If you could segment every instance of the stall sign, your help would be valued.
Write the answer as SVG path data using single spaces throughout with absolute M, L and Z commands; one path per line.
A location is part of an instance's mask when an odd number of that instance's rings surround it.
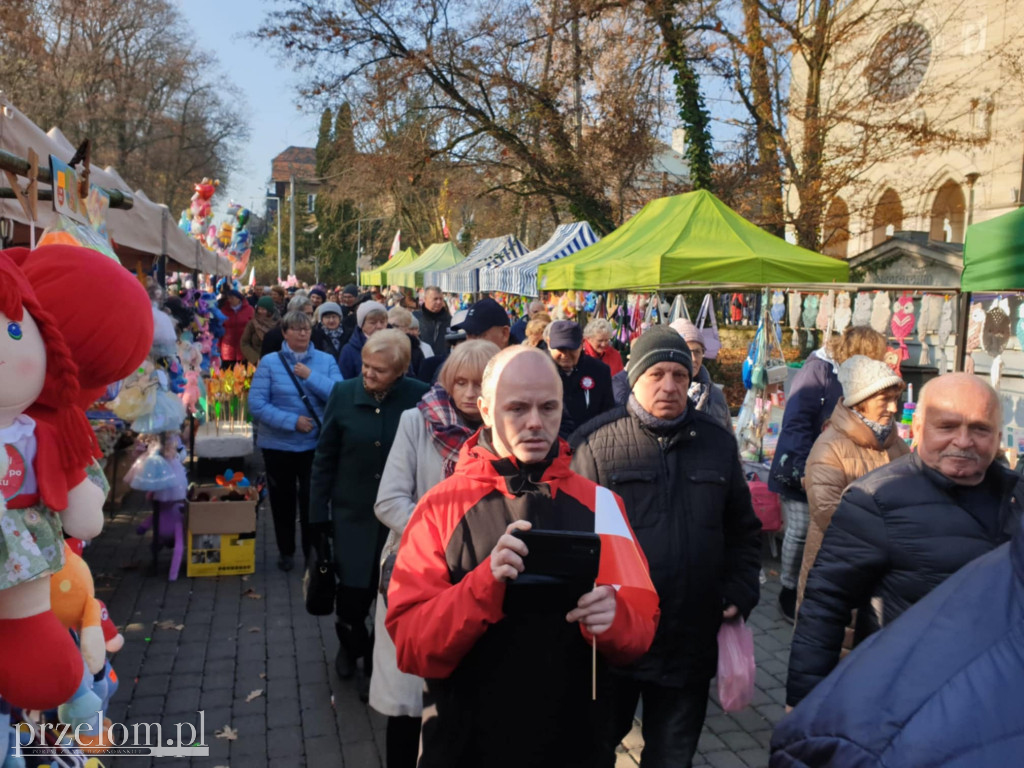
M 53 205 L 56 213 L 65 215 L 77 222 L 88 225 L 89 221 L 87 212 L 79 193 L 78 174 L 71 166 L 51 154 L 49 158 L 52 179 L 53 195 Z

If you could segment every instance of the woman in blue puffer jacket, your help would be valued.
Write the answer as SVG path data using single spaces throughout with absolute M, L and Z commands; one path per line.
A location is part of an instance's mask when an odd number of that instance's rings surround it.
M 282 322 L 284 341 L 280 351 L 263 357 L 254 375 L 249 394 L 249 408 L 257 427 L 257 445 L 263 451 L 270 502 L 279 554 L 278 567 L 288 572 L 294 565 L 296 500 L 298 505 L 303 556 L 308 557 L 310 543 L 307 532 L 309 513 L 310 475 L 326 402 L 335 383 L 343 380 L 333 356 L 314 349 L 310 343 L 312 327 L 310 318 L 302 312 L 293 311 L 286 314 Z

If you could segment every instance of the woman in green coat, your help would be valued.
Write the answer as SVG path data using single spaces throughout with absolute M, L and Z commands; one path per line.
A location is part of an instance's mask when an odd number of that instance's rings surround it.
M 336 659 L 336 669 L 340 678 L 352 677 L 358 657 L 364 658 L 360 694 L 368 693 L 373 640 L 365 623 L 378 586 L 380 556 L 388 531 L 373 515 L 380 480 L 403 411 L 414 407 L 429 385 L 403 376 L 410 364 L 411 349 L 408 337 L 401 331 L 390 329 L 375 333 L 362 348 L 362 376 L 334 385 L 324 411 L 323 426 L 313 461 L 310 506 L 310 523 L 320 535 L 331 535 L 339 582 L 336 599 L 336 629 L 341 646 Z

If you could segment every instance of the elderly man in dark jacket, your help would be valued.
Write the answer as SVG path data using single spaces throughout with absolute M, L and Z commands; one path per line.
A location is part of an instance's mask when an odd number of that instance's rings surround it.
M 949 374 L 933 380 L 922 389 L 913 426 L 919 450 L 870 473 L 850 485 L 838 506 L 809 576 L 791 649 L 787 687 L 787 706 L 796 706 L 837 664 L 851 610 L 869 602 L 875 607 L 874 625 L 890 623 L 962 566 L 1007 541 L 1024 505 L 1024 480 L 994 460 L 1001 442 L 1001 408 L 995 391 L 981 379 L 969 374 Z
M 1024 722 L 1020 710 L 1020 682 L 1024 677 L 1024 533 L 1018 525 L 1013 541 L 965 566 L 884 631 L 869 638 L 807 697 L 807 701 L 777 727 L 772 737 L 772 768 L 876 768 L 923 765 L 970 768 L 1020 765 L 1024 749 Z
M 754 512 L 733 436 L 720 423 L 687 405 L 692 360 L 685 342 L 673 329 L 655 327 L 635 341 L 627 369 L 632 391 L 627 405 L 601 415 L 577 431 L 570 440 L 576 448 L 572 469 L 618 493 L 624 500 L 629 520 L 649 561 L 652 579 L 661 599 L 662 614 L 651 651 L 615 677 L 613 721 L 603 730 L 615 744 L 629 732 L 639 698 L 643 696 L 643 768 L 690 766 L 705 717 L 709 684 L 717 666 L 717 634 L 722 621 L 749 615 L 759 598 L 760 524 Z
M 419 322 L 419 339 L 430 346 L 436 355 L 446 354 L 447 348 L 445 338 L 451 322 L 451 316 L 445 303 L 441 289 L 435 286 L 430 286 L 424 289 L 423 307 L 413 313 Z
M 583 353 L 583 336 L 581 328 L 575 321 L 559 320 L 550 324 L 549 331 L 548 349 L 558 368 L 563 388 L 563 410 L 559 436 L 566 437 L 593 418 L 615 407 L 610 369 L 606 364 Z

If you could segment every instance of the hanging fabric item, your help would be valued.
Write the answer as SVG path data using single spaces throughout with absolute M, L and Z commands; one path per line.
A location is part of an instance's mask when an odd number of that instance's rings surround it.
M 980 303 L 972 303 L 969 314 L 967 336 L 965 347 L 965 372 L 973 374 L 975 366 L 973 358 L 973 352 L 981 347 L 981 342 L 986 313 Z
M 1022 350 L 1024 350 L 1024 304 L 1021 304 L 1018 310 L 1018 320 L 1015 329 L 1015 333 Z M 1016 422 L 1020 426 L 1024 426 L 1024 420 Z
M 819 309 L 815 323 L 816 328 L 821 331 L 827 331 L 832 322 L 835 308 L 835 290 L 829 290 L 821 299 Z
M 994 301 L 992 306 L 986 314 L 981 341 L 983 350 L 993 358 L 990 371 L 990 378 L 993 388 L 998 390 L 1001 379 L 1001 372 L 1003 365 L 1002 354 L 1008 343 L 1011 333 L 1008 301 L 1004 297 L 999 297 Z
M 679 319 L 691 320 L 684 298 L 684 294 L 677 294 L 672 303 L 669 313 L 669 324 Z
M 884 335 L 888 329 L 890 317 L 890 310 L 888 293 L 885 291 L 877 291 L 873 299 L 870 324 L 873 329 Z
M 953 311 L 954 301 L 948 296 L 944 296 L 940 311 L 936 334 L 937 338 L 936 350 L 937 354 L 936 365 L 939 369 L 940 374 L 948 372 L 948 361 L 946 351 L 947 344 L 953 328 Z
M 868 326 L 870 323 L 872 307 L 872 297 L 870 293 L 862 291 L 858 293 L 854 303 L 852 322 L 852 326 Z
M 918 365 L 927 366 L 931 364 L 929 337 L 937 332 L 938 323 L 942 306 L 942 297 L 931 294 L 926 294 L 921 297 L 919 318 L 917 325 L 917 334 L 921 350 Z
M 817 319 L 820 301 L 819 296 L 815 294 L 808 294 L 804 300 L 803 306 L 802 325 L 807 331 L 807 339 L 805 348 L 812 351 L 815 347 L 815 341 L 814 326 Z
M 742 293 L 733 293 L 730 307 L 730 317 L 732 324 L 737 325 L 742 323 L 744 316 L 744 311 L 746 304 L 744 297 Z
M 841 291 L 836 295 L 835 304 L 834 322 L 833 326 L 836 333 L 842 334 L 850 324 L 852 318 L 851 297 L 849 291 Z
M 721 343 L 719 335 L 713 297 L 709 292 L 704 298 L 699 311 L 696 327 L 700 330 L 704 343 L 706 359 L 715 359 L 721 348 Z M 709 323 L 709 327 L 705 327 L 705 323 Z
M 795 348 L 799 347 L 798 329 L 800 325 L 801 307 L 801 297 L 800 292 L 789 292 L 788 298 L 789 306 L 789 324 L 792 332 L 791 341 L 791 346 Z
M 890 326 L 892 334 L 900 346 L 896 368 L 897 374 L 903 361 L 908 360 L 910 356 L 906 343 L 906 339 L 913 331 L 915 323 L 913 298 L 905 292 L 893 305 L 893 313 Z
M 782 290 L 775 290 L 772 294 L 770 308 L 770 314 L 774 323 L 778 325 L 783 321 L 786 311 L 785 298 Z

